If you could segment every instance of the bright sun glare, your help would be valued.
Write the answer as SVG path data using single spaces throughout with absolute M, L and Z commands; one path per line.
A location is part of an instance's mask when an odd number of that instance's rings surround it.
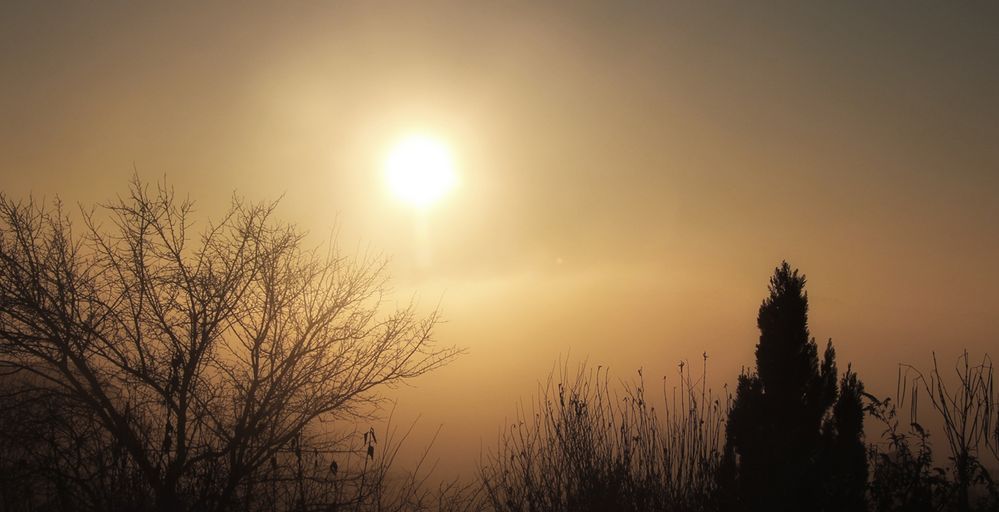
M 391 190 L 400 199 L 419 208 L 429 207 L 455 186 L 456 177 L 452 155 L 447 145 L 438 139 L 421 135 L 411 135 L 398 142 L 390 151 L 385 162 L 385 176 Z

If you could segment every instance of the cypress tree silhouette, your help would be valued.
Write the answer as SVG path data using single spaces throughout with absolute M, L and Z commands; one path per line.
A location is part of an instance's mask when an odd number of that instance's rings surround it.
M 864 386 L 849 366 L 840 384 L 839 397 L 833 408 L 832 416 L 827 419 L 823 429 L 825 454 L 819 459 L 824 475 L 824 509 L 832 511 L 867 511 L 866 486 L 868 477 L 867 454 L 863 439 L 864 404 L 862 400 Z
M 828 343 L 820 364 L 817 346 L 808 329 L 808 299 L 804 289 L 806 278 L 784 261 L 775 271 L 770 281 L 769 294 L 760 307 L 758 318 L 760 337 L 756 350 L 756 371 L 741 374 L 726 431 L 725 468 L 720 472 L 728 489 L 728 503 L 732 509 L 756 511 L 829 510 L 862 510 L 867 461 L 863 456 L 863 411 L 860 396 L 862 384 L 850 370 L 841 384 L 843 399 L 838 402 L 837 371 L 832 343 Z M 861 459 L 855 458 L 859 446 Z

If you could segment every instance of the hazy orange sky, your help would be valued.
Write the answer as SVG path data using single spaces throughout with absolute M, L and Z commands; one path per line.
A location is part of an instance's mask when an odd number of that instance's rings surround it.
M 278 216 L 312 231 L 318 244 L 335 224 L 345 247 L 368 247 L 391 256 L 398 300 L 416 293 L 425 306 L 441 305 L 447 319 L 438 339 L 470 351 L 456 363 L 397 392 L 400 422 L 422 414 L 420 436 L 444 423 L 439 457 L 446 468 L 471 464 L 521 398 L 526 399 L 560 354 L 612 367 L 624 379 L 643 366 L 647 375 L 674 374 L 676 362 L 709 353 L 712 383 L 733 382 L 741 366 L 753 363 L 755 316 L 772 268 L 785 258 L 808 274 L 812 332 L 820 341 L 832 336 L 843 368 L 851 360 L 874 393 L 893 392 L 897 362 L 924 363 L 933 349 L 949 362 L 964 346 L 978 354 L 999 344 L 999 4 L 892 2 L 872 4 L 728 3 L 591 3 L 285 2 L 279 3 L 3 2 L 0 16 L 0 190 L 13 197 L 34 195 L 92 204 L 124 191 L 134 168 L 148 181 L 166 177 L 209 216 L 222 210 L 234 190 L 256 201 L 284 196 Z M 452 145 L 461 185 L 429 212 L 430 262 L 420 264 L 412 210 L 388 195 L 380 170 L 387 150 L 401 135 L 429 133 Z

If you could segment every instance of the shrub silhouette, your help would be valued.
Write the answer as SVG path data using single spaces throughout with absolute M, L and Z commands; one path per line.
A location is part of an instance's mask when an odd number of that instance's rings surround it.
M 681 364 L 679 387 L 657 412 L 652 402 L 647 401 L 644 384 L 626 387 L 620 397 L 610 389 L 607 371 L 580 369 L 574 377 L 563 367 L 557 376 L 553 373 L 541 388 L 533 414 L 521 413 L 516 421 L 501 435 L 498 450 L 490 455 L 479 470 L 484 496 L 491 510 L 507 512 L 614 512 L 666 510 L 687 511 L 717 510 L 716 472 L 720 463 L 722 434 L 729 400 L 715 397 L 706 389 L 703 376 L 696 382 Z
M 769 294 L 759 309 L 758 322 L 760 337 L 756 350 L 756 371 L 739 376 L 735 401 L 728 420 L 725 463 L 721 476 L 726 492 L 727 508 L 735 510 L 863 510 L 867 470 L 863 444 L 863 410 L 860 398 L 863 388 L 855 374 L 848 370 L 838 388 L 835 354 L 830 340 L 820 365 L 817 346 L 808 329 L 808 299 L 804 289 L 806 278 L 784 261 L 775 271 L 770 281 Z
M 994 385 L 994 368 L 990 357 L 986 353 L 979 362 L 973 363 L 966 351 L 957 360 L 949 385 L 940 369 L 934 353 L 932 369 L 925 373 L 910 365 L 900 365 L 896 395 L 882 400 L 867 394 L 870 414 L 885 428 L 881 446 L 872 445 L 869 450 L 872 469 L 870 492 L 872 506 L 878 511 L 999 511 L 999 487 L 993 474 L 999 458 L 995 427 L 999 417 L 999 396 Z M 939 427 L 932 430 L 945 441 L 946 457 L 934 457 L 928 425 L 935 424 Z M 931 417 L 920 419 L 920 404 L 928 401 Z M 904 421 L 899 410 L 909 410 Z

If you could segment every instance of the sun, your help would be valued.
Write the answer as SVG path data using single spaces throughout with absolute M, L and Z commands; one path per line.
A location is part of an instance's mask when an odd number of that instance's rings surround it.
M 401 200 L 418 208 L 426 208 L 435 203 L 457 185 L 457 180 L 453 158 L 449 146 L 440 140 L 426 135 L 411 135 L 404 138 L 391 148 L 385 161 L 385 177 L 390 190 Z

